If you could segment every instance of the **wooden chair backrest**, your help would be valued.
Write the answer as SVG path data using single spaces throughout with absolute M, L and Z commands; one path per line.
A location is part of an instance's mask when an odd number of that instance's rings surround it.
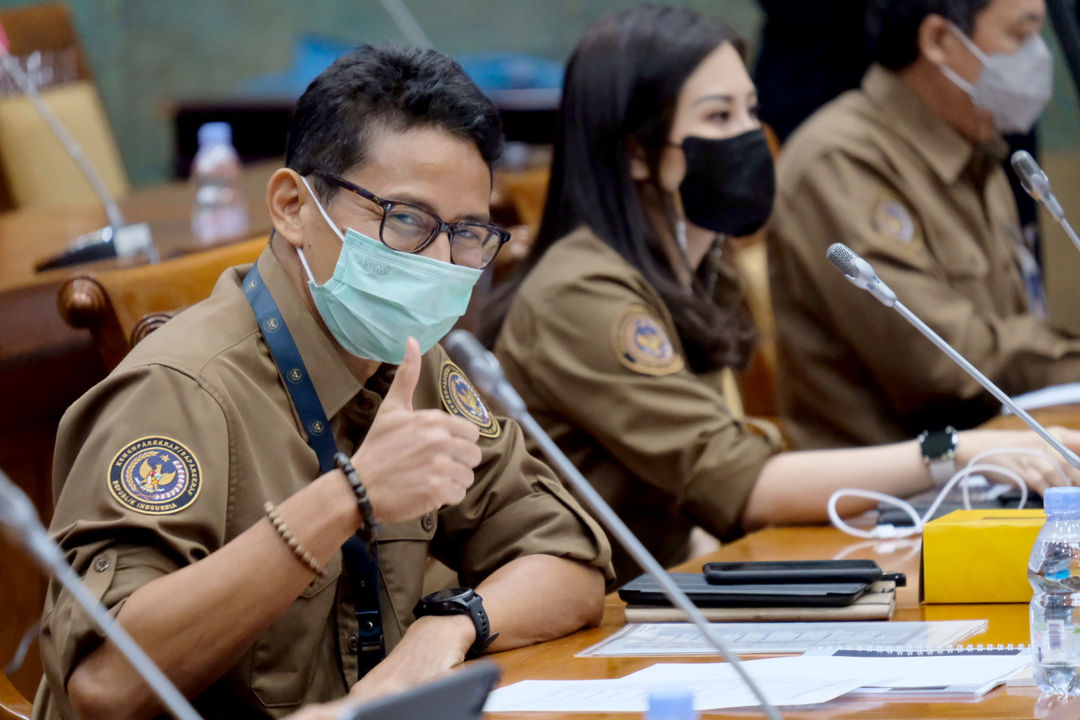
M 752 235 L 733 240 L 732 244 L 735 248 L 733 260 L 750 310 L 758 329 L 758 343 L 747 369 L 739 375 L 740 392 L 746 414 L 755 417 L 775 419 L 778 414 L 776 394 L 777 346 L 774 315 L 769 284 L 767 256 L 764 230 L 760 230 Z M 767 125 L 763 126 L 774 160 L 779 158 L 780 146 L 776 135 Z
M 0 720 L 29 720 L 33 704 L 23 696 L 4 673 L 0 672 Z
M 774 317 L 769 286 L 766 247 L 761 233 L 734 241 L 734 263 L 750 310 L 758 330 L 758 341 L 753 355 L 748 366 L 738 377 L 740 393 L 745 413 L 753 417 L 773 418 L 777 416 L 776 387 L 777 349 Z
M 72 277 L 61 287 L 59 298 L 60 313 L 73 327 L 89 329 L 108 369 L 114 368 L 133 346 L 150 332 L 163 324 L 177 311 L 208 297 L 221 273 L 231 266 L 254 262 L 268 242 L 266 236 L 191 254 L 154 264 L 112 269 Z
M 544 165 L 513 171 L 499 172 L 496 181 L 506 195 L 509 204 L 517 214 L 516 223 L 538 228 L 542 217 L 550 175 L 550 166 Z
M 9 41 L 11 55 L 24 58 L 35 52 L 62 53 L 65 63 L 74 61 L 74 83 L 42 89 L 42 96 L 67 128 L 83 145 L 86 153 L 114 194 L 121 195 L 128 190 L 128 181 L 84 51 L 67 5 L 60 3 L 47 3 L 0 10 L 0 22 Z M 0 128 L 4 141 L 0 153 L 0 210 L 30 205 L 46 205 L 95 199 L 89 184 L 26 98 L 17 93 L 0 97 Z
M 67 5 L 62 3 L 46 3 L 16 7 L 0 10 L 0 22 L 9 40 L 11 55 L 24 56 L 36 51 L 62 51 L 75 48 L 78 78 L 86 80 L 93 79 L 86 56 L 76 31 Z

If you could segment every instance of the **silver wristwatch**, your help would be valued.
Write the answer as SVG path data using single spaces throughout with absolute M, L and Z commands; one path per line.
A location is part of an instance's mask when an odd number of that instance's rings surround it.
M 958 433 L 956 429 L 950 426 L 943 430 L 925 431 L 918 436 L 922 457 L 936 485 L 940 486 L 945 484 L 957 471 L 955 459 L 958 443 Z

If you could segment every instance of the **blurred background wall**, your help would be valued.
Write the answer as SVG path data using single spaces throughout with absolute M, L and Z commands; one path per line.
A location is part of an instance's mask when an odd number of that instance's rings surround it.
M 307 0 L 303 2 L 277 0 L 67 0 L 93 70 L 130 179 L 136 187 L 169 179 L 174 145 L 171 115 L 175 102 L 226 97 L 235 94 L 239 85 L 254 76 L 286 70 L 292 64 L 295 41 L 309 35 L 345 43 L 405 41 L 379 0 Z M 586 27 L 605 12 L 633 3 L 622 0 L 405 0 L 408 7 L 439 49 L 454 54 L 512 50 L 563 62 Z M 1058 56 L 1055 100 L 1041 123 L 1041 146 L 1047 152 L 1080 150 L 1080 119 L 1076 96 Z M 672 4 L 686 5 L 721 16 L 748 39 L 753 58 L 763 16 L 755 0 L 678 0 Z M 20 6 L 19 0 L 0 0 L 0 7 Z M 1048 29 L 1047 38 L 1058 55 L 1057 42 Z
M 156 184 L 175 176 L 178 152 L 173 119 L 178 104 L 236 98 L 253 78 L 287 71 L 293 66 L 296 44 L 306 36 L 344 44 L 406 42 L 404 37 L 379 0 L 295 0 L 67 0 L 94 74 L 132 186 Z M 515 51 L 562 63 L 585 29 L 605 12 L 632 4 L 627 0 L 406 0 L 406 5 L 439 49 L 456 56 L 468 53 Z M 1080 107 L 1049 23 L 1044 33 L 1055 55 L 1055 97 L 1039 125 L 1040 158 L 1073 216 L 1080 212 L 1080 193 L 1070 192 L 1080 185 Z M 1044 216 L 1045 260 L 1053 317 L 1080 332 L 1080 316 L 1070 298 L 1055 292 L 1080 273 L 1080 258 Z M 763 16 L 757 0 L 675 0 L 672 4 L 690 6 L 723 18 L 748 40 L 751 62 L 756 56 Z M 0 8 L 20 6 L 19 0 L 0 0 Z
M 67 0 L 96 79 L 132 185 L 140 186 L 169 179 L 173 146 L 170 106 L 177 101 L 228 96 L 245 78 L 285 70 L 292 64 L 295 40 L 308 34 L 350 43 L 404 42 L 403 36 L 378 0 L 303 0 L 183 0 Z M 613 0 L 406 0 L 406 5 L 439 49 L 452 54 L 519 50 L 562 63 L 588 25 L 609 10 L 632 4 Z M 749 39 L 756 38 L 761 19 L 755 0 L 699 0 L 679 3 L 719 14 Z M 0 0 L 0 8 L 26 4 L 14 0 Z

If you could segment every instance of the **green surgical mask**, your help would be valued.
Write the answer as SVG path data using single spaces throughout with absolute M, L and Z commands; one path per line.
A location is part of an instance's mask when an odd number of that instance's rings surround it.
M 308 277 L 308 286 L 317 310 L 335 339 L 345 350 L 356 356 L 398 365 L 404 360 L 407 337 L 415 337 L 424 354 L 446 335 L 467 309 L 473 288 L 483 270 L 443 262 L 417 254 L 397 251 L 351 228 L 344 234 L 336 227 L 307 183 L 306 177 L 302 179 L 326 222 L 343 243 L 332 277 L 323 286 L 316 283 L 302 251 L 297 251 Z

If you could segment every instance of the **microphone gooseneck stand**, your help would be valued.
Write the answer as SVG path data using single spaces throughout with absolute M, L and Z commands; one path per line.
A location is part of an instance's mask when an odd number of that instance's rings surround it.
M 894 293 L 876 274 L 868 262 L 842 243 L 834 243 L 828 249 L 827 258 L 851 283 L 869 292 L 887 307 L 891 307 L 973 378 L 1001 403 L 1022 420 L 1073 467 L 1080 470 L 1080 458 L 1027 412 L 1018 406 L 1011 398 L 916 315 L 899 301 Z
M 655 579 L 670 602 L 681 610 L 707 640 L 732 666 L 757 699 L 765 715 L 772 720 L 780 720 L 780 716 L 739 660 L 712 631 L 708 622 L 692 602 L 578 470 L 531 415 L 521 397 L 505 377 L 495 356 L 483 347 L 473 335 L 465 330 L 455 330 L 444 339 L 443 344 L 449 355 L 463 368 L 470 379 L 490 398 L 499 404 L 508 416 L 518 422 L 529 436 L 535 441 L 554 468 L 572 487 L 585 504 L 646 572 Z
M 1067 219 L 1063 208 L 1053 191 L 1048 177 L 1032 156 L 1025 150 L 1017 150 L 1011 157 L 1010 162 L 1024 190 L 1031 198 L 1044 207 L 1051 216 L 1062 228 L 1076 248 L 1080 251 L 1080 239 Z
M 127 632 L 101 605 L 67 563 L 60 548 L 49 536 L 39 520 L 36 511 L 28 497 L 0 470 L 0 526 L 7 526 L 10 536 L 24 546 L 43 570 L 52 574 L 86 611 L 94 622 L 123 655 L 161 701 L 170 714 L 178 720 L 202 720 L 199 714 Z

